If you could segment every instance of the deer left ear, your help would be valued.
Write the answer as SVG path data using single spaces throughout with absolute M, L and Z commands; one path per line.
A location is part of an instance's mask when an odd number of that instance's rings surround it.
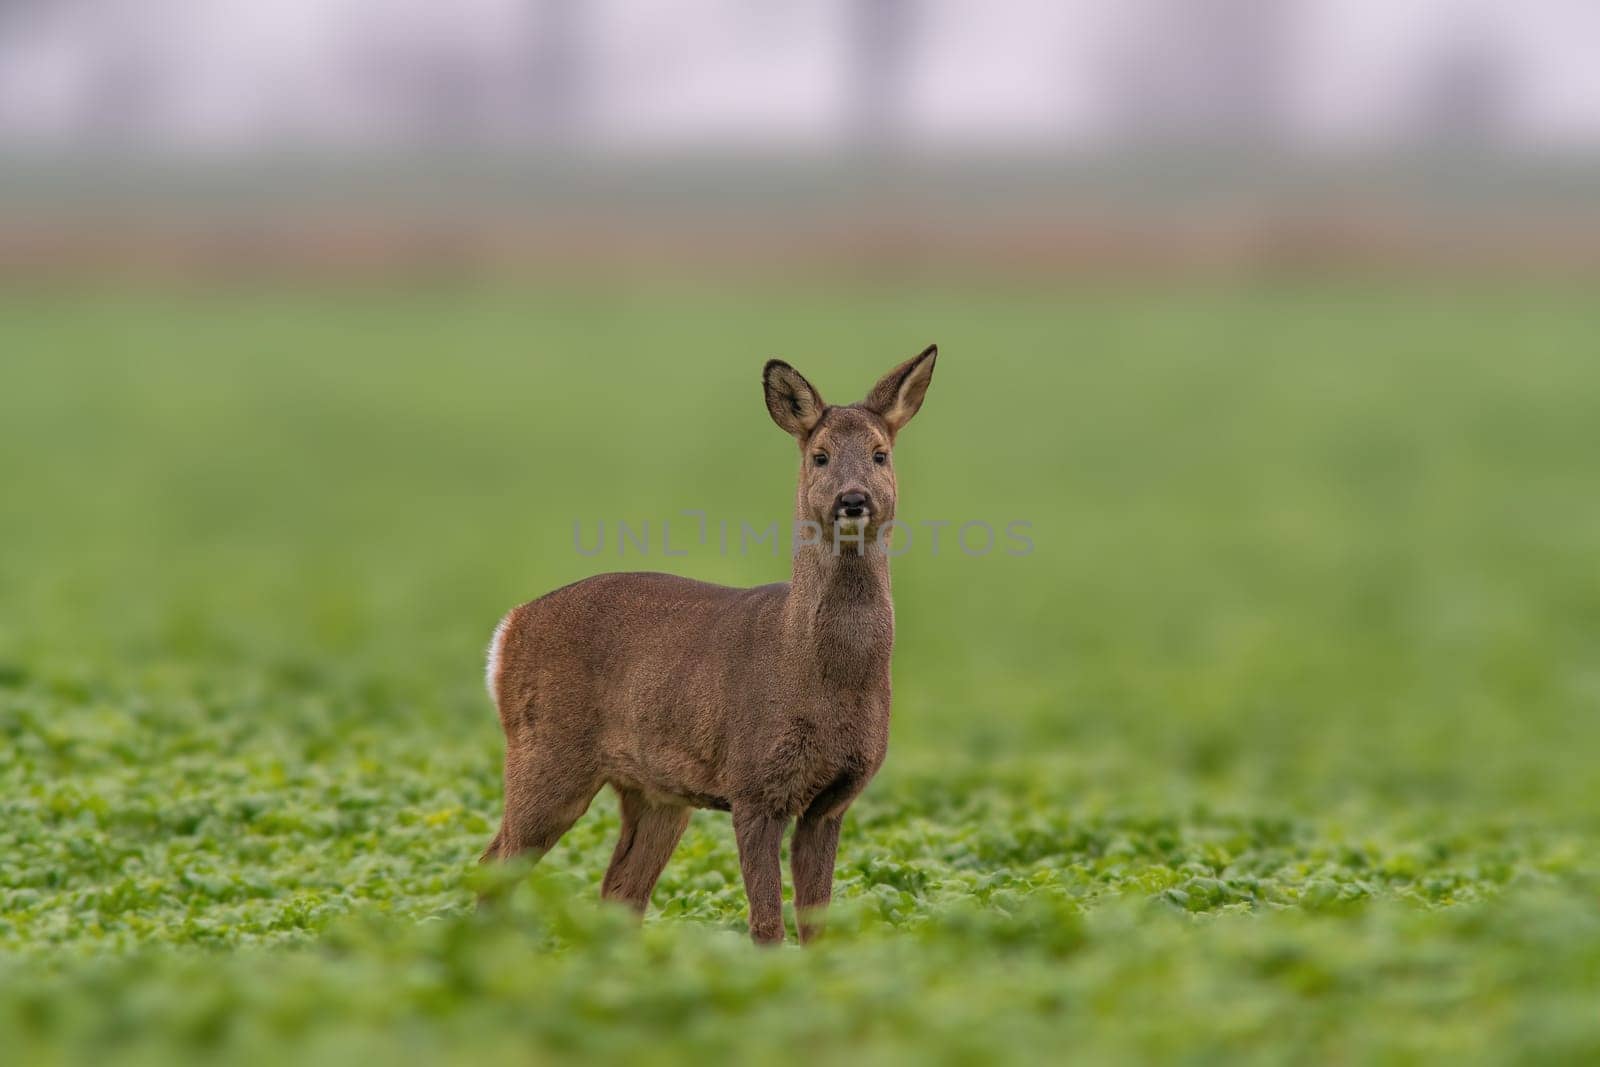
M 897 433 L 920 409 L 930 383 L 937 356 L 937 345 L 930 345 L 918 355 L 899 365 L 879 380 L 864 402 L 864 406 L 882 417 L 892 433 Z

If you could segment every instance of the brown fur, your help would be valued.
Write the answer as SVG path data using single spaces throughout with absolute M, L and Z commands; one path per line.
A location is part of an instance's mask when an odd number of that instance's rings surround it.
M 789 821 L 797 820 L 791 867 L 801 940 L 816 937 L 829 896 L 842 816 L 884 760 L 888 736 L 893 625 L 888 556 L 873 546 L 877 531 L 894 516 L 896 493 L 892 462 L 874 462 L 921 405 L 937 355 L 932 347 L 888 373 L 861 404 L 830 408 L 803 377 L 781 361 L 769 361 L 763 375 L 765 399 L 775 422 L 796 438 L 802 452 L 794 518 L 820 523 L 826 543 L 797 550 L 790 582 L 738 590 L 660 573 L 613 573 L 591 577 L 516 608 L 506 619 L 491 651 L 491 684 L 507 739 L 504 818 L 484 860 L 549 850 L 586 809 L 602 785 L 610 784 L 621 797 L 622 829 L 601 893 L 642 911 L 695 806 L 731 811 L 756 942 L 782 941 L 780 850 Z M 846 492 L 869 496 L 862 551 L 843 538 L 836 555 L 829 537 Z

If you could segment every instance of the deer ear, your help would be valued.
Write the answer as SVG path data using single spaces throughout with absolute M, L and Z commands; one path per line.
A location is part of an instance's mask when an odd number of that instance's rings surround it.
M 918 355 L 894 368 L 877 383 L 864 402 L 864 406 L 881 416 L 893 432 L 898 432 L 920 409 L 930 383 L 937 356 L 937 345 L 930 345 Z
M 774 358 L 766 363 L 763 373 L 763 381 L 766 405 L 775 423 L 788 433 L 804 441 L 821 418 L 826 406 L 819 393 L 801 374 L 788 364 Z

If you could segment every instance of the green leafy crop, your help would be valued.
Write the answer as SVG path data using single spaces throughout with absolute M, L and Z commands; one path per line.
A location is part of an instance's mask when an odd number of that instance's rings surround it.
M 1378 290 L 1330 286 L 1300 290 L 1050 293 L 720 290 L 131 294 L 7 301 L 0 322 L 0 1041 L 6 1062 L 699 1062 L 860 1057 L 869 1062 L 1593 1062 L 1600 1057 L 1600 787 L 1592 768 L 1600 747 L 1600 307 L 1586 292 Z M 757 383 L 762 359 L 781 354 L 837 400 L 932 340 L 943 355 L 924 410 L 896 449 L 904 519 L 1031 523 L 1032 555 L 913 551 L 896 560 L 895 729 L 888 763 L 846 821 L 829 938 L 814 950 L 756 951 L 743 936 L 744 898 L 726 815 L 697 814 L 641 927 L 596 899 L 617 823 L 607 794 L 538 867 L 478 868 L 498 816 L 500 735 L 481 685 L 483 644 L 506 607 L 598 569 L 666 569 L 741 585 L 783 578 L 782 556 L 720 554 L 714 535 L 682 557 L 576 553 L 573 522 L 783 521 L 792 497 L 793 445 L 769 425 Z

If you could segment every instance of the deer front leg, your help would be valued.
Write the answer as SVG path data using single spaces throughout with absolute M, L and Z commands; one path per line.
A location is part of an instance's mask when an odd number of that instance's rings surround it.
M 799 936 L 803 944 L 813 941 L 822 934 L 826 908 L 830 901 L 837 845 L 843 816 L 806 814 L 798 821 L 791 849 L 791 871 Z
M 736 807 L 732 815 L 741 867 L 749 904 L 749 926 L 752 939 L 759 944 L 777 944 L 784 940 L 785 934 L 782 913 L 781 880 L 781 842 L 788 819 L 768 815 L 745 807 Z

